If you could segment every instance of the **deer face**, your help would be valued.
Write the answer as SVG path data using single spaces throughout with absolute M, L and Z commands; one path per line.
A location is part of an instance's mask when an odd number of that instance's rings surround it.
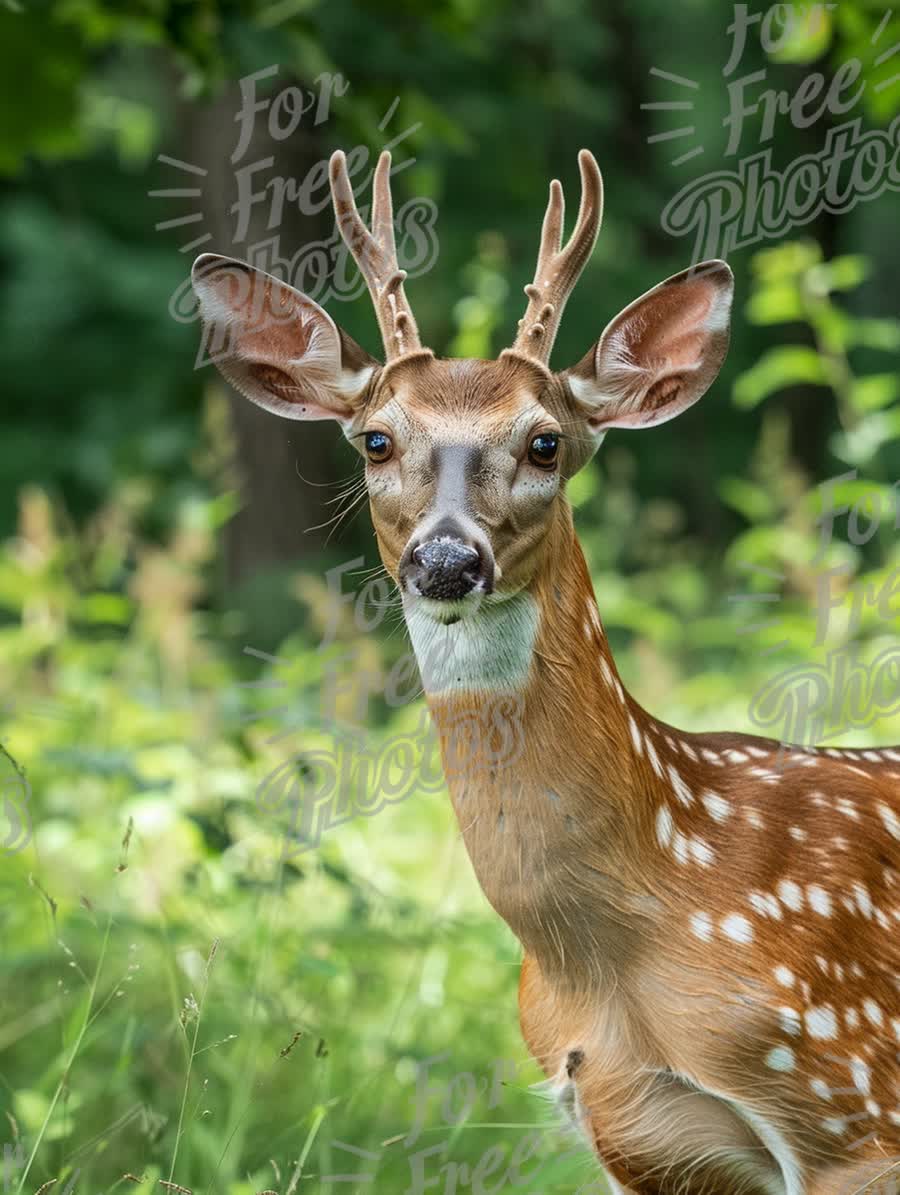
M 602 186 L 594 158 L 581 151 L 582 200 L 575 232 L 561 249 L 563 208 L 560 184 L 552 183 L 535 280 L 525 289 L 530 301 L 514 346 L 494 361 L 440 360 L 422 346 L 403 291 L 404 272 L 397 269 L 388 181 L 390 157 L 382 154 L 375 176 L 372 233 L 359 218 L 341 153 L 332 158 L 332 187 L 339 226 L 370 287 L 388 358 L 383 366 L 356 344 L 316 303 L 281 281 L 237 261 L 206 254 L 195 263 L 193 280 L 213 357 L 224 376 L 255 403 L 290 419 L 335 419 L 365 461 L 368 496 L 382 560 L 404 596 L 434 621 L 449 623 L 521 591 L 544 565 L 567 479 L 589 459 L 610 427 L 645 427 L 672 418 L 701 397 L 717 373 L 727 347 L 732 278 L 725 262 L 709 262 L 669 278 L 617 315 L 578 365 L 556 374 L 546 365 L 564 304 L 597 236 L 602 208 Z
M 441 361 L 428 357 L 390 367 L 365 411 L 362 429 L 351 434 L 366 458 L 366 478 L 374 526 L 385 565 L 407 598 L 419 598 L 422 609 L 441 621 L 451 621 L 478 607 L 483 600 L 499 601 L 522 589 L 538 567 L 541 549 L 551 528 L 564 476 L 570 475 L 590 451 L 585 440 L 572 432 L 572 413 L 566 409 L 565 394 L 555 379 L 525 360 L 475 361 Z

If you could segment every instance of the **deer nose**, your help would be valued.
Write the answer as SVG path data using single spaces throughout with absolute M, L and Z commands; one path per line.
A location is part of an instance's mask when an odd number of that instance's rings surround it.
M 471 592 L 483 578 L 481 557 L 477 549 L 459 539 L 442 536 L 422 542 L 412 551 L 411 558 L 412 566 L 410 580 L 420 595 L 436 600 L 460 600 Z
M 401 584 L 408 594 L 440 601 L 459 601 L 474 593 L 488 595 L 493 592 L 498 571 L 490 542 L 477 524 L 471 518 L 446 515 L 424 524 L 408 542 L 399 562 L 398 573 Z

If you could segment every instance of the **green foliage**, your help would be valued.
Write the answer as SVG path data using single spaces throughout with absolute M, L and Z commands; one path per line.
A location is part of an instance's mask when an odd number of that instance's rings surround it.
M 758 254 L 753 261 L 755 285 L 747 307 L 747 318 L 761 325 L 805 324 L 811 343 L 784 345 L 768 350 L 757 364 L 736 380 L 733 397 L 739 406 L 753 407 L 775 392 L 798 383 L 812 383 L 832 391 L 842 428 L 830 441 L 835 456 L 854 466 L 870 466 L 880 449 L 900 435 L 900 404 L 889 410 L 900 395 L 898 372 L 874 372 L 860 377 L 855 374 L 849 353 L 860 344 L 883 349 L 895 358 L 900 339 L 900 320 L 879 321 L 874 339 L 870 320 L 855 318 L 835 302 L 835 293 L 854 291 L 869 275 L 869 262 L 855 254 L 824 261 L 818 244 L 789 242 Z
M 332 615 L 326 585 L 314 576 L 297 579 L 309 627 L 278 648 L 279 667 L 222 648 L 224 626 L 203 612 L 204 576 L 219 516 L 214 503 L 182 505 L 163 547 L 141 543 L 137 528 L 142 508 L 131 495 L 115 493 L 79 538 L 60 532 L 66 517 L 33 489 L 22 495 L 19 532 L 0 557 L 0 603 L 4 610 L 4 739 L 15 758 L 28 761 L 35 837 L 29 848 L 5 858 L 0 885 L 4 955 L 4 1107 L 35 1158 L 23 1188 L 79 1172 L 77 1189 L 109 1190 L 131 1172 L 150 1190 L 156 1178 L 238 1192 L 287 1187 L 292 1177 L 332 1189 L 319 1175 L 376 1169 L 381 1189 L 402 1189 L 410 1182 L 415 1151 L 448 1141 L 448 1159 L 474 1167 L 493 1145 L 506 1157 L 534 1131 L 540 1139 L 523 1191 L 570 1191 L 590 1173 L 552 1127 L 542 1101 L 527 1087 L 540 1077 L 518 1038 L 515 1004 L 516 946 L 486 907 L 468 868 L 445 793 L 412 792 L 406 801 L 327 832 L 316 850 L 282 852 L 291 809 L 261 802 L 256 788 L 273 768 L 335 743 L 323 714 L 325 678 L 337 655 L 350 654 L 335 712 L 343 721 L 366 709 L 362 754 L 418 721 L 419 707 L 374 707 L 359 679 L 371 668 L 379 678 L 403 645 L 362 632 L 347 613 L 335 650 L 319 651 L 316 638 Z M 424 1101 L 417 1094 L 417 1064 L 442 1053 L 429 1074 L 434 1089 Z M 378 1156 L 364 1163 L 334 1143 L 345 1142 Z M 421 1110 L 422 1140 L 404 1146 Z
M 890 643 L 900 624 L 900 613 L 890 603 L 880 608 L 874 596 L 888 593 L 900 560 L 896 534 L 900 510 L 900 490 L 890 482 L 890 450 L 900 436 L 897 371 L 882 372 L 884 364 L 895 364 L 900 338 L 900 321 L 879 321 L 876 337 L 870 335 L 872 321 L 851 315 L 834 296 L 855 290 L 867 276 L 870 263 L 856 255 L 824 261 L 818 245 L 808 242 L 787 244 L 759 253 L 753 260 L 754 288 L 746 306 L 749 319 L 764 325 L 790 324 L 793 335 L 808 342 L 775 347 L 734 383 L 735 404 L 755 405 L 799 381 L 815 383 L 825 411 L 835 407 L 841 425 L 828 442 L 837 465 L 832 479 L 812 487 L 791 459 L 784 413 L 773 409 L 765 418 L 751 479 L 727 478 L 719 492 L 751 525 L 730 544 L 727 560 L 746 571 L 750 590 L 779 589 L 779 617 L 755 642 L 764 646 L 785 643 L 782 652 L 769 657 L 771 671 L 804 652 L 817 661 L 851 646 L 862 660 L 871 662 Z M 861 346 L 877 349 L 878 372 L 858 375 L 853 362 Z M 822 522 L 830 511 L 841 512 L 832 528 Z M 831 617 L 827 612 L 829 601 L 842 594 Z M 831 569 L 841 569 L 839 584 L 828 577 Z M 879 724 L 890 738 L 892 722 Z

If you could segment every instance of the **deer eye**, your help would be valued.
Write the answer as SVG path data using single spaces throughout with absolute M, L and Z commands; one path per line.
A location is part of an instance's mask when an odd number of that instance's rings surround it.
M 558 457 L 559 437 L 554 433 L 543 433 L 533 438 L 529 446 L 528 455 L 530 462 L 540 468 L 548 469 L 554 466 Z
M 391 438 L 383 432 L 373 431 L 365 434 L 365 448 L 368 459 L 373 463 L 383 463 L 390 459 L 393 452 L 393 444 Z

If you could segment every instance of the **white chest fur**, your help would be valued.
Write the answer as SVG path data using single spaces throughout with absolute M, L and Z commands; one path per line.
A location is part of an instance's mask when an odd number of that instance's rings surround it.
M 422 599 L 404 599 L 404 613 L 426 693 L 433 694 L 466 690 L 497 691 L 521 690 L 527 681 L 539 622 L 539 608 L 530 594 L 522 592 L 504 600 L 485 600 L 475 612 L 448 625 L 442 624 L 426 612 Z

